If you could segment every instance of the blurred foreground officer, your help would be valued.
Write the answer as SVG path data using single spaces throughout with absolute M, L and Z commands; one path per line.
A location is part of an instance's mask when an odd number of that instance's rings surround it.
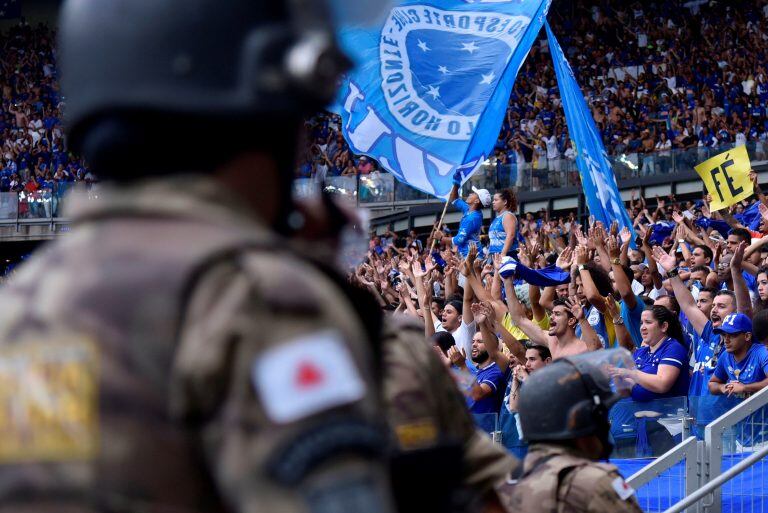
M 292 250 L 279 234 L 287 235 L 311 224 L 291 202 L 291 179 L 300 116 L 327 103 L 347 62 L 335 47 L 330 19 L 315 2 L 259 0 L 71 0 L 64 3 L 61 19 L 61 59 L 70 143 L 110 185 L 100 190 L 98 200 L 72 204 L 73 232 L 35 255 L 2 292 L 0 322 L 0 512 L 255 512 L 286 513 L 390 512 L 394 501 L 384 454 L 388 442 L 380 388 L 380 319 L 377 308 L 326 270 Z
M 531 445 L 520 472 L 502 488 L 501 493 L 510 512 L 523 513 L 552 513 L 587 512 L 591 513 L 640 512 L 634 490 L 627 485 L 615 466 L 597 461 L 607 459 L 612 450 L 609 435 L 608 411 L 622 397 L 612 390 L 610 377 L 605 369 L 620 362 L 625 367 L 632 364 L 631 355 L 624 348 L 564 358 L 553 363 L 531 375 L 520 392 L 519 411 L 523 435 Z M 598 358 L 605 358 L 602 362 L 594 361 Z

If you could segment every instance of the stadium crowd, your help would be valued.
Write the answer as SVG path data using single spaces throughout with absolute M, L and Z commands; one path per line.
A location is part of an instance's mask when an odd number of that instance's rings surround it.
M 741 2 L 737 5 L 726 2 L 634 2 L 585 0 L 565 3 L 554 1 L 548 18 L 566 54 L 587 99 L 608 153 L 631 163 L 637 174 L 665 173 L 671 169 L 673 150 L 690 150 L 699 163 L 715 146 L 751 144 L 758 160 L 765 160 L 768 135 L 768 77 L 765 70 L 768 6 L 764 0 Z M 541 38 L 532 48 L 514 87 L 492 161 L 512 167 L 508 184 L 521 185 L 524 176 L 532 177 L 525 185 L 540 188 L 577 181 L 577 174 L 572 172 L 575 153 L 570 141 L 546 38 Z M 298 177 L 366 175 L 376 168 L 376 162 L 353 156 L 340 134 L 341 120 L 337 115 L 321 114 L 307 121 L 307 137 L 310 142 L 298 168 Z
M 657 200 L 651 209 L 643 198 L 632 199 L 627 206 L 635 231 L 594 223 L 581 227 L 574 215 L 551 219 L 545 212 L 518 218 L 515 193 L 509 188 L 491 192 L 476 188 L 464 199 L 458 198 L 458 186 L 453 189 L 454 206 L 464 214 L 456 232 L 436 225 L 427 239 L 412 231 L 403 237 L 390 230 L 382 236 L 372 236 L 367 260 L 350 273 L 349 280 L 376 295 L 381 307 L 420 321 L 445 365 L 457 371 L 471 411 L 476 414 L 500 413 L 500 426 L 513 424 L 517 392 L 529 374 L 562 356 L 623 346 L 634 354 L 636 370 L 616 369 L 615 374 L 631 384 L 631 400 L 638 403 L 683 396 L 691 401 L 716 396 L 744 398 L 768 385 L 768 222 L 768 202 L 760 190 L 756 173 L 751 174 L 756 196 L 720 213 L 709 211 L 709 196 L 695 202 L 677 202 L 675 196 Z M 490 207 L 495 215 L 489 225 L 484 222 L 482 209 Z
M 0 144 L 2 148 L 2 161 L 0 165 L 0 192 L 19 192 L 19 214 L 35 216 L 50 215 L 57 201 L 73 182 L 93 183 L 97 179 L 87 168 L 82 160 L 67 150 L 61 125 L 62 98 L 60 94 L 55 63 L 55 32 L 45 25 L 32 26 L 22 22 L 0 34 L 0 86 L 2 90 L 2 105 L 0 109 Z

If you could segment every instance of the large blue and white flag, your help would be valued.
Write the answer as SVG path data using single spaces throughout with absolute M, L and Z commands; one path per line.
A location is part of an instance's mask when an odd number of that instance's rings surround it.
M 454 173 L 461 170 L 465 180 L 486 160 L 497 139 L 515 78 L 545 19 L 551 0 L 406 0 L 392 10 L 379 26 L 372 29 L 346 28 L 340 35 L 341 45 L 356 64 L 356 68 L 344 82 L 338 102 L 343 121 L 343 133 L 354 153 L 372 156 L 400 180 L 427 193 L 443 198 L 449 194 Z
M 619 193 L 616 179 L 592 116 L 570 66 L 547 22 L 546 27 L 550 52 L 552 56 L 561 98 L 569 133 L 577 153 L 576 163 L 579 170 L 583 189 L 589 211 L 596 221 L 600 221 L 609 227 L 614 220 L 618 221 L 619 229 L 626 227 L 633 232 L 633 226 Z

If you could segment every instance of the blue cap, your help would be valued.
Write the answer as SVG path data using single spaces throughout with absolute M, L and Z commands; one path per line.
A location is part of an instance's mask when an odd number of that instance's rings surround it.
M 717 334 L 731 334 L 752 332 L 752 321 L 748 316 L 742 313 L 733 313 L 725 317 L 721 326 L 712 330 Z

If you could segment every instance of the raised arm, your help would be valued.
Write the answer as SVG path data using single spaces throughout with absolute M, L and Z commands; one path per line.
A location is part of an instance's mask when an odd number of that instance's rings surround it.
M 701 335 L 708 321 L 706 315 L 698 308 L 694 299 L 689 289 L 682 281 L 679 276 L 669 276 L 677 272 L 677 261 L 675 257 L 668 254 L 657 245 L 653 250 L 655 260 L 662 266 L 668 274 L 675 296 L 682 311 L 690 321 L 697 334 Z
M 620 249 L 617 242 L 614 238 L 609 238 L 607 245 L 608 250 L 614 275 L 615 286 L 622 299 L 630 310 L 634 309 L 637 305 L 637 301 L 636 296 L 631 287 L 631 283 L 625 272 L 620 260 L 621 251 L 624 251 L 624 243 Z M 625 245 L 628 247 L 628 243 Z
M 472 306 L 474 317 L 480 329 L 484 346 L 491 360 L 495 362 L 503 373 L 509 365 L 510 360 L 503 352 L 499 351 L 499 342 L 493 330 L 493 308 L 487 303 L 477 303 Z
M 572 314 L 577 320 L 582 332 L 581 339 L 586 345 L 589 350 L 592 351 L 603 349 L 603 345 L 594 329 L 590 324 L 584 313 L 584 308 L 579 302 L 577 296 L 571 296 L 565 305 L 569 308 Z
M 549 347 L 549 339 L 548 334 L 543 331 L 540 327 L 527 318 L 524 307 L 519 301 L 515 293 L 513 280 L 507 277 L 504 281 L 508 309 L 513 322 L 527 335 L 532 342 Z
M 587 248 L 581 245 L 576 247 L 576 262 L 579 268 L 579 275 L 582 281 L 582 285 L 584 293 L 588 302 L 596 308 L 603 314 L 606 307 L 602 296 L 595 285 L 589 270 L 584 267 L 589 261 L 589 252 Z
M 735 250 L 730 263 L 730 270 L 733 281 L 737 305 L 737 311 L 745 314 L 751 318 L 752 312 L 752 303 L 750 294 L 746 282 L 742 273 L 742 262 L 747 243 L 742 241 Z

